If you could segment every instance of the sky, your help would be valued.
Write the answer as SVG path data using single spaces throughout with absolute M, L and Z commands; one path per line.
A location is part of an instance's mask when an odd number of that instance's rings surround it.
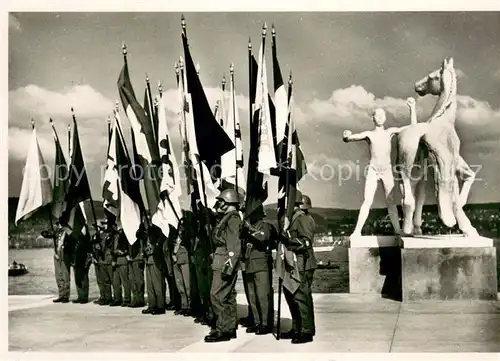
M 418 97 L 414 91 L 414 83 L 439 67 L 445 57 L 453 57 L 458 77 L 458 109 L 456 127 L 461 140 L 461 154 L 478 174 L 469 198 L 470 203 L 500 202 L 500 141 L 500 12 L 468 12 L 410 13 L 399 12 L 313 13 L 213 13 L 186 13 L 187 31 L 192 57 L 200 66 L 200 77 L 212 106 L 219 97 L 222 74 L 228 76 L 230 63 L 234 63 L 235 81 L 246 158 L 248 158 L 248 41 L 251 36 L 254 55 L 259 51 L 262 25 L 267 22 L 266 60 L 270 92 L 273 88 L 270 27 L 275 24 L 278 53 L 283 79 L 292 71 L 295 97 L 295 118 L 309 172 L 302 184 L 303 192 L 311 196 L 314 207 L 359 208 L 363 200 L 364 170 L 369 160 L 367 143 L 344 143 L 341 136 L 345 128 L 357 132 L 373 128 L 370 115 L 374 107 L 384 107 L 388 116 L 387 126 L 402 126 L 409 123 L 409 114 L 405 103 L 408 96 L 416 97 L 418 121 L 425 121 L 437 99 L 432 96 Z M 53 117 L 62 143 L 67 144 L 67 127 L 71 118 L 70 108 L 74 107 L 80 133 L 82 148 L 94 199 L 101 200 L 101 187 L 107 147 L 106 121 L 119 97 L 116 83 L 123 63 L 121 48 L 123 42 L 127 43 L 129 68 L 135 92 L 142 104 L 146 73 L 150 78 L 154 90 L 158 81 L 162 82 L 174 147 L 180 157 L 174 64 L 182 53 L 180 31 L 181 13 L 9 13 L 8 73 L 8 166 L 8 196 L 18 196 L 31 128 L 30 118 L 35 118 L 39 143 L 46 162 L 50 165 L 54 163 L 54 145 L 48 117 Z M 268 203 L 276 202 L 277 180 L 271 179 Z M 383 191 L 379 188 L 374 206 L 384 206 Z M 428 203 L 435 203 L 430 183 Z M 126 134 L 131 125 L 125 120 Z

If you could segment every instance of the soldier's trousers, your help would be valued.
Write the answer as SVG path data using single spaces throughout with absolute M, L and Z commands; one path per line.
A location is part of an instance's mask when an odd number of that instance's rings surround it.
M 214 270 L 213 275 L 210 296 L 211 303 L 215 317 L 216 331 L 223 333 L 231 332 L 236 328 L 237 320 L 237 308 L 235 287 L 238 273 L 234 272 L 230 279 L 222 279 L 222 272 L 219 270 Z
M 148 308 L 153 309 L 165 309 L 166 288 L 165 277 L 164 271 L 154 264 L 147 264 L 146 267 L 147 298 L 148 302 Z
M 101 275 L 103 294 L 103 300 L 109 302 L 113 301 L 112 289 L 113 275 L 113 268 L 111 264 L 100 263 L 99 266 Z
M 177 289 L 180 295 L 181 303 L 181 309 L 191 309 L 191 286 L 190 271 L 190 267 L 189 262 L 185 264 L 173 264 L 173 270 Z
M 247 312 L 247 326 L 254 326 L 255 322 L 251 305 L 248 287 L 249 281 L 250 283 L 248 275 L 245 271 L 242 271 L 242 278 L 244 289 L 245 295 L 248 303 Z
M 298 333 L 315 335 L 315 328 L 314 311 L 311 286 L 313 281 L 314 270 L 308 270 L 310 271 L 300 272 L 301 281 L 299 286 L 294 295 L 285 288 L 282 288 L 292 316 L 292 330 Z
M 129 275 L 129 279 L 131 287 L 132 300 L 132 304 L 136 305 L 139 304 L 144 304 L 144 297 L 145 287 L 144 274 L 145 266 L 144 261 L 140 260 L 135 260 L 137 261 L 132 261 L 128 263 Z
M 63 256 L 58 259 L 57 260 L 54 255 L 54 262 L 55 276 L 58 289 L 59 298 L 70 298 L 70 272 L 71 264 L 70 260 L 68 256 Z
M 173 263 L 170 253 L 164 253 L 165 262 L 166 268 L 165 277 L 167 282 L 169 295 L 169 304 L 174 305 L 176 309 L 181 309 L 181 297 L 178 289 L 177 288 L 177 283 L 175 277 L 174 270 L 175 266 Z
M 100 298 L 99 296 L 100 301 L 105 299 L 104 295 L 103 284 L 103 277 L 101 267 L 103 267 L 99 264 L 97 263 L 94 263 L 94 268 L 96 279 L 97 284 L 98 286 Z
M 213 316 L 210 304 L 210 295 L 212 276 L 212 271 L 211 266 L 208 265 L 208 259 L 203 259 L 203 255 L 200 253 L 195 256 L 193 262 L 196 278 L 196 285 L 200 302 L 200 309 L 201 317 L 211 319 L 213 318 Z
M 269 326 L 268 325 L 269 320 L 271 284 L 270 283 L 269 270 L 252 273 L 246 273 L 248 293 L 248 299 L 252 312 L 254 322 L 256 326 L 259 325 L 263 327 Z
M 84 265 L 75 264 L 74 268 L 74 274 L 75 284 L 77 292 L 78 298 L 79 300 L 88 301 L 89 289 L 89 279 L 88 274 L 90 269 Z
M 113 285 L 114 301 L 116 302 L 131 303 L 131 291 L 129 279 L 128 268 L 128 264 L 120 264 L 114 267 L 113 274 L 113 282 L 112 280 Z M 122 287 L 123 289 L 123 295 L 122 292 Z

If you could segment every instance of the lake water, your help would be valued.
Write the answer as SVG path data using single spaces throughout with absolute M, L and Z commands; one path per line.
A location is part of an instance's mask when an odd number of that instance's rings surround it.
M 15 261 L 19 263 L 23 263 L 29 269 L 29 273 L 25 275 L 16 277 L 8 277 L 8 295 L 46 295 L 50 294 L 57 295 L 57 287 L 54 274 L 53 249 L 45 249 L 9 249 L 8 255 L 9 260 L 9 264 Z M 331 252 L 322 252 L 316 254 L 317 258 L 325 263 L 330 261 L 338 265 L 339 269 L 329 270 L 317 270 L 315 274 L 315 280 L 313 286 L 313 292 L 318 293 L 343 293 L 348 292 L 348 277 L 347 248 L 341 248 Z M 93 266 L 91 266 L 89 274 L 90 282 L 89 296 L 96 299 L 99 295 Z M 74 275 L 72 270 L 71 279 L 71 297 L 76 299 L 76 289 L 74 283 Z M 239 277 L 236 288 L 239 293 L 243 293 L 243 286 L 241 281 L 241 277 Z M 277 278 L 274 276 L 274 289 L 277 290 Z

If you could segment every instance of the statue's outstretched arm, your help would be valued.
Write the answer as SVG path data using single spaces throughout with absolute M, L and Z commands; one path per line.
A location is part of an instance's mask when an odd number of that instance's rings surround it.
M 369 132 L 367 131 L 355 134 L 352 134 L 351 131 L 347 130 L 343 132 L 343 140 L 344 142 L 348 142 L 359 141 L 367 139 L 369 135 Z

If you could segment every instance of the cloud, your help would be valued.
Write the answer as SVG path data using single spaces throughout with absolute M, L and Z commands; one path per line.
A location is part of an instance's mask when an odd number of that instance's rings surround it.
M 14 14 L 9 14 L 9 30 L 13 30 L 19 32 L 21 32 L 22 31 L 21 24 L 17 18 Z

